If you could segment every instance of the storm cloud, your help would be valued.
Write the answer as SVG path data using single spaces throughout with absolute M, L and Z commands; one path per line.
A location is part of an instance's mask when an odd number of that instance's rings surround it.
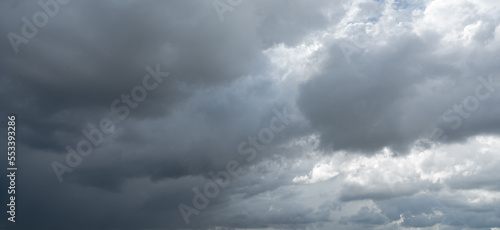
M 500 94 L 500 4 L 492 0 L 424 0 L 246 1 L 227 0 L 203 1 L 85 1 L 41 0 L 37 1 L 1 1 L 0 6 L 0 31 L 4 38 L 0 43 L 0 109 L 2 131 L 7 129 L 7 115 L 16 115 L 16 161 L 18 165 L 16 193 L 16 223 L 11 223 L 4 209 L 0 229 L 415 229 L 499 229 L 500 220 Z M 4 190 L 0 201 L 7 204 L 10 196 Z M 8 185 L 8 178 L 2 177 L 0 185 Z M 7 167 L 7 155 L 1 161 Z M 5 130 L 0 137 L 7 140 Z

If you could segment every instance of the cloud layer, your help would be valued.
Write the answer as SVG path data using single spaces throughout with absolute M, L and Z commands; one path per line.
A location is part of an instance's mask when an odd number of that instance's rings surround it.
M 0 222 L 1 229 L 412 229 L 492 229 L 500 227 L 500 156 L 500 111 L 496 106 L 500 101 L 500 4 L 491 0 L 440 0 L 258 1 L 171 1 L 58 1 L 42 0 L 40 4 L 28 1 L 0 2 L 0 32 L 5 36 L 0 45 L 0 96 L 1 117 L 16 113 L 18 120 L 18 152 L 19 171 L 17 223 Z M 84 134 L 99 127 L 104 118 L 113 126 L 78 164 L 68 165 L 68 146 L 78 152 L 80 142 L 89 138 Z M 196 204 L 197 190 L 206 195 L 206 185 L 219 184 L 217 195 L 207 198 L 207 205 Z M 214 180 L 212 175 L 227 172 L 231 162 L 238 162 L 238 169 L 225 186 L 221 177 Z M 43 12 L 47 2 L 54 13 L 43 26 L 37 26 L 37 12 Z M 136 100 L 138 86 L 146 87 L 144 82 L 159 84 L 141 100 Z M 70 168 L 59 182 L 53 167 L 55 161 Z M 169 73 L 159 82 L 147 68 Z M 26 37 L 26 20 L 38 30 L 32 37 Z M 188 225 L 179 204 L 191 207 Z M 116 100 L 129 109 L 126 116 L 113 105 Z M 12 33 L 24 38 L 28 42 L 12 43 Z M 214 6 L 227 7 L 221 20 Z

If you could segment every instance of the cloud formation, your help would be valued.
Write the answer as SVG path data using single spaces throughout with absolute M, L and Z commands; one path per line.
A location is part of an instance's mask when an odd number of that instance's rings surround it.
M 492 0 L 433 0 L 243 1 L 220 18 L 212 1 L 71 1 L 41 0 L 40 2 L 20 1 L 0 3 L 0 31 L 5 37 L 0 43 L 0 115 L 15 114 L 18 119 L 18 153 L 19 171 L 17 223 L 0 222 L 0 229 L 411 229 L 494 229 L 500 227 L 500 156 L 500 110 L 496 108 L 500 100 L 500 4 Z M 239 163 L 238 172 L 206 207 L 189 216 L 189 225 L 179 210 L 179 203 L 193 204 L 194 188 L 202 189 L 208 183 L 221 183 L 210 174 L 224 171 L 231 160 Z M 154 77 L 147 67 L 169 73 L 126 116 L 112 107 L 113 103 Z M 77 166 L 67 165 L 68 145 L 77 150 L 79 141 L 88 139 L 88 131 L 99 127 L 105 117 L 114 126 Z M 277 115 L 273 109 L 286 107 L 291 121 L 267 143 L 261 133 Z M 72 168 L 60 181 L 52 166 L 55 161 Z M 240 146 L 242 142 L 257 150 L 253 160 Z M 26 20 L 36 26 L 37 33 L 28 39 L 22 31 L 31 29 Z M 49 12 L 45 25 L 35 22 L 38 12 Z M 13 44 L 10 33 L 26 37 L 28 42 Z M 7 184 L 7 177 L 0 184 Z

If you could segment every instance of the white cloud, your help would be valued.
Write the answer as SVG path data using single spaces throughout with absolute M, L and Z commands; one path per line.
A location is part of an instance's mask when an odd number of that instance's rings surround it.
M 302 176 L 298 176 L 294 178 L 293 177 L 293 182 L 296 183 L 315 183 L 328 180 L 340 174 L 336 171 L 334 169 L 330 164 L 324 163 L 319 163 L 315 165 L 315 166 L 309 174 L 309 175 Z

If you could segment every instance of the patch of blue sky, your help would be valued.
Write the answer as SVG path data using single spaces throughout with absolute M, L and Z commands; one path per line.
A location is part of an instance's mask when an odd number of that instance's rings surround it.
M 394 9 L 398 10 L 407 9 L 416 9 L 425 10 L 425 4 L 423 1 L 419 0 L 394 0 L 393 5 Z M 385 2 L 389 0 L 387 0 L 373 0 L 376 2 Z
M 423 1 L 417 0 L 394 0 L 393 5 L 394 8 L 398 10 L 409 9 L 418 9 L 423 10 L 425 9 L 425 5 Z M 378 2 L 381 1 L 383 0 L 374 0 Z

